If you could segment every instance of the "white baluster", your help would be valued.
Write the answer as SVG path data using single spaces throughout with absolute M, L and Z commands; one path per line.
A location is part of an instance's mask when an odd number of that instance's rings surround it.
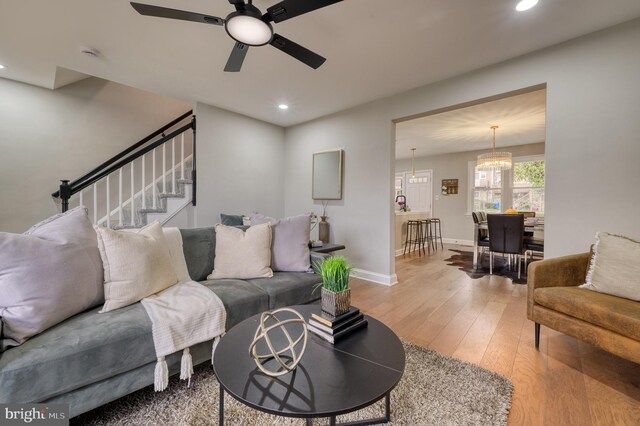
M 118 210 L 119 225 L 122 226 L 124 221 L 123 214 L 123 198 L 122 194 L 123 190 L 122 174 L 123 168 L 119 169 L 118 197 L 118 201 L 119 205 Z
M 156 180 L 156 149 L 153 149 L 152 154 L 153 152 L 152 159 L 152 208 L 155 209 L 157 208 L 157 196 L 156 191 L 157 193 Z
M 162 183 L 163 193 L 165 194 L 167 193 L 166 180 L 166 143 L 162 145 Z
M 184 133 L 182 133 L 181 138 L 181 157 L 180 155 L 181 160 L 180 164 L 181 172 L 181 179 L 184 180 L 185 178 L 185 171 L 184 167 L 185 163 L 184 158 L 185 160 L 184 149 Z
M 176 171 L 175 154 L 175 138 L 173 138 L 171 143 L 172 157 L 171 167 L 172 175 L 172 193 L 175 194 L 176 192 L 176 176 L 175 169 Z
M 142 193 L 142 209 L 146 209 L 146 190 L 145 185 L 146 187 L 145 178 L 146 178 L 145 174 L 145 170 L 146 164 L 145 166 L 146 160 L 145 155 L 143 155 L 142 158 L 141 178 L 142 190 L 141 195 Z
M 107 175 L 106 180 L 106 199 L 107 219 L 107 227 L 110 228 L 111 224 L 110 215 L 111 217 L 110 200 L 110 177 L 111 176 Z
M 98 217 L 98 213 L 97 188 L 97 183 L 94 183 L 93 186 L 93 223 L 97 225 Z
M 79 205 L 82 206 L 84 205 L 83 200 L 83 191 L 82 189 L 79 193 Z
M 131 226 L 135 226 L 135 191 L 134 180 L 135 182 L 134 165 L 135 161 L 134 159 L 131 163 L 131 188 L 130 195 L 131 193 L 130 204 L 131 219 L 130 222 Z

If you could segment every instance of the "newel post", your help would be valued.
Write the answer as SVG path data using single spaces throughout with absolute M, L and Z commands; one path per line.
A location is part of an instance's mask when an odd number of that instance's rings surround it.
M 196 207 L 197 199 L 197 181 L 196 158 L 196 117 L 194 114 L 192 117 L 192 170 L 191 174 L 192 182 L 192 205 Z
M 62 212 L 66 212 L 69 207 L 69 200 L 71 196 L 71 187 L 69 184 L 70 180 L 61 180 L 61 184 L 59 188 L 59 196 L 61 200 Z

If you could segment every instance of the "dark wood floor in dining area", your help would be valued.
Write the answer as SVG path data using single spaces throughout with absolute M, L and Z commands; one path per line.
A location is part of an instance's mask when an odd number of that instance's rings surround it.
M 534 347 L 534 325 L 526 317 L 526 285 L 513 285 L 509 279 L 498 276 L 486 276 L 475 281 L 455 267 L 447 265 L 444 260 L 453 254 L 446 248 L 471 249 L 446 244 L 444 249 L 427 256 L 409 255 L 396 258 L 397 285 L 389 287 L 355 279 L 351 281 L 353 305 L 388 325 L 402 338 L 447 355 L 476 364 L 510 378 L 515 386 L 512 408 L 509 417 L 509 425 L 640 425 L 640 366 L 543 326 L 539 352 Z

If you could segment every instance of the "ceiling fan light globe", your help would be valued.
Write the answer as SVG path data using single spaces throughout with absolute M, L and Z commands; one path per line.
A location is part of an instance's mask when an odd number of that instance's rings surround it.
M 538 0 L 520 0 L 516 6 L 516 10 L 519 11 L 526 11 L 534 7 L 538 2 Z
M 246 45 L 253 46 L 261 46 L 269 43 L 273 36 L 273 30 L 270 24 L 261 20 L 260 18 L 249 15 L 236 12 L 229 15 L 226 21 L 225 28 L 228 34 L 235 40 Z

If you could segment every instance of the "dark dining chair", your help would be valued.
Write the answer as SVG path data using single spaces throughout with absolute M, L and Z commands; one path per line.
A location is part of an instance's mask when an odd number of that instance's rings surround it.
M 482 255 L 484 254 L 485 248 L 489 248 L 489 242 L 488 231 L 485 229 L 477 229 L 478 236 L 477 234 L 478 247 L 480 250 L 480 258 L 477 264 L 481 265 L 482 261 Z M 479 214 L 475 212 L 472 212 L 472 216 L 473 218 L 474 224 L 480 224 Z
M 515 255 L 518 263 L 518 280 L 521 276 L 521 257 L 524 252 L 524 216 L 521 214 L 510 215 L 504 214 L 489 214 L 487 217 L 489 232 L 490 266 L 490 275 L 493 271 L 494 257 L 495 252 L 512 255 Z
M 524 261 L 525 263 L 525 269 L 528 265 L 528 261 L 529 255 L 533 260 L 534 252 L 539 253 L 544 253 L 544 240 L 536 239 L 529 237 L 525 237 L 524 241 L 525 255 Z
M 530 218 L 535 218 L 536 214 L 536 212 L 530 211 L 520 211 L 517 213 L 523 214 L 525 219 Z M 527 237 L 531 237 L 535 234 L 531 231 L 524 230 L 525 241 Z M 526 266 L 526 262 L 525 260 L 525 264 Z

